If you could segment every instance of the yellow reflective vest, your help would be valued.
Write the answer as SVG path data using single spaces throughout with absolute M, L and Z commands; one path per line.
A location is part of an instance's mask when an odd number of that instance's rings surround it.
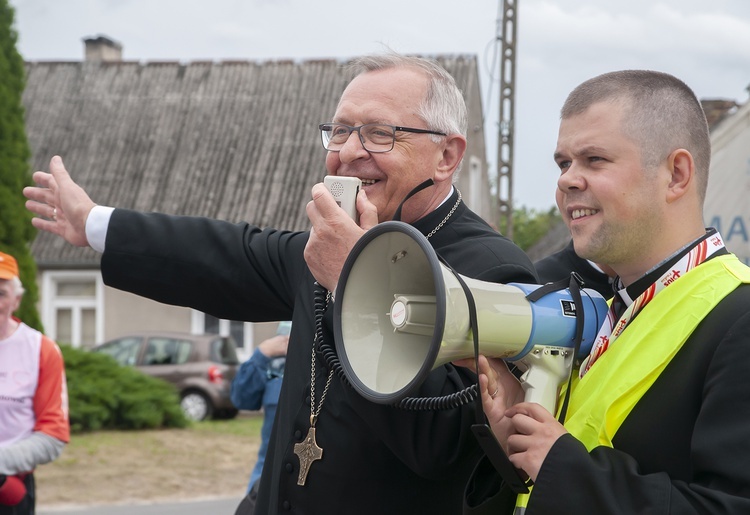
M 750 269 L 739 261 L 733 254 L 727 254 L 710 259 L 689 272 L 655 297 L 632 322 L 581 380 L 575 373 L 572 384 L 567 417 L 564 426 L 570 434 L 583 443 L 589 451 L 598 446 L 612 447 L 612 441 L 617 431 L 637 403 L 649 389 L 699 324 L 716 306 L 719 302 L 743 283 L 750 283 Z M 518 495 L 515 514 L 523 514 L 531 494 Z M 561 397 L 566 395 L 564 386 Z

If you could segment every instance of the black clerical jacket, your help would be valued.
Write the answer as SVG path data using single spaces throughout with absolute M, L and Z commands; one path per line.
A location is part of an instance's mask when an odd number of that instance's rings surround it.
M 310 374 L 314 327 L 313 278 L 302 256 L 309 234 L 259 228 L 245 223 L 233 224 L 201 218 L 179 217 L 115 210 L 111 218 L 101 268 L 106 284 L 166 303 L 189 306 L 224 319 L 255 321 L 293 320 L 285 372 L 274 429 L 260 483 L 256 513 L 335 514 L 460 514 L 464 486 L 481 453 L 469 428 L 475 420 L 474 405 L 440 412 L 415 412 L 367 402 L 335 374 L 317 423 L 317 443 L 323 450 L 322 459 L 313 463 L 304 487 L 297 485 L 299 462 L 293 447 L 306 436 L 310 425 Z M 499 235 L 462 203 L 444 226 L 429 239 L 436 251 L 460 274 L 485 281 L 536 283 L 536 274 L 527 256 L 509 240 Z M 474 375 L 464 369 L 448 365 L 436 368 L 422 387 L 422 394 L 432 396 L 453 393 L 476 381 Z M 441 207 L 414 224 L 425 235 L 442 221 L 458 198 L 455 193 Z M 317 357 L 316 402 L 320 399 L 328 372 L 324 361 Z

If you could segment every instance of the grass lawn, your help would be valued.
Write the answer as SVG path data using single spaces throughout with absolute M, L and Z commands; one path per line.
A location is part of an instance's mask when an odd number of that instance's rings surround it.
M 35 473 L 37 484 L 37 502 L 39 506 L 71 504 L 94 504 L 225 496 L 243 496 L 250 473 L 255 462 L 260 441 L 262 417 L 255 413 L 241 412 L 237 419 L 200 422 L 183 429 L 132 431 L 104 431 L 72 435 L 71 441 L 56 461 L 39 467 Z

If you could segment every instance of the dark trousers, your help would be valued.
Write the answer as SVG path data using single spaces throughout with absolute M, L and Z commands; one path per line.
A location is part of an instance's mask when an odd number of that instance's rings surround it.
M 255 511 L 255 506 L 258 493 L 258 489 L 260 481 L 258 480 L 251 488 L 247 495 L 243 498 L 241 502 L 238 506 L 236 510 L 235 515 L 254 515 Z
M 24 478 L 24 483 L 27 491 L 26 495 L 20 503 L 14 506 L 0 505 L 0 515 L 35 515 L 35 483 L 33 474 L 29 474 Z

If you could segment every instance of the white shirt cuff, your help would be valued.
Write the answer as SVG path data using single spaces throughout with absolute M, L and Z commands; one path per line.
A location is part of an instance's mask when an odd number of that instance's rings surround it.
M 103 206 L 95 206 L 90 212 L 86 221 L 85 228 L 86 236 L 90 247 L 96 251 L 103 253 L 105 249 L 105 244 L 109 221 L 114 208 Z

